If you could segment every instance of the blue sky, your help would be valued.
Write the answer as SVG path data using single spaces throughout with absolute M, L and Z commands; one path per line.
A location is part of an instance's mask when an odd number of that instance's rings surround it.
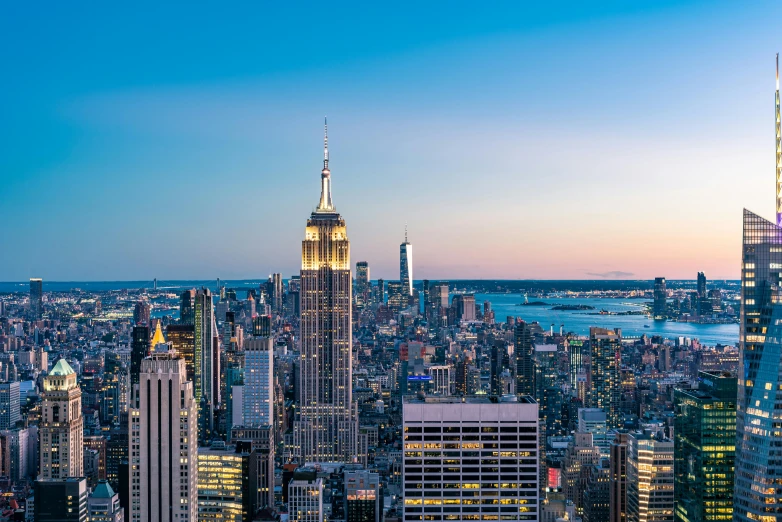
M 398 247 L 408 222 L 416 278 L 590 278 L 619 271 L 640 278 L 691 278 L 699 270 L 714 278 L 738 277 L 743 206 L 770 217 L 774 206 L 773 119 L 774 55 L 780 48 L 778 2 L 699 2 L 489 3 L 295 3 L 295 8 L 256 3 L 226 7 L 144 3 L 130 6 L 52 3 L 4 6 L 0 22 L 0 58 L 5 74 L 0 86 L 0 188 L 3 222 L 0 280 L 21 280 L 34 276 L 54 280 L 238 278 L 297 273 L 305 221 L 318 199 L 323 115 L 329 116 L 334 202 L 347 221 L 354 261 L 368 260 L 374 277 L 398 277 Z

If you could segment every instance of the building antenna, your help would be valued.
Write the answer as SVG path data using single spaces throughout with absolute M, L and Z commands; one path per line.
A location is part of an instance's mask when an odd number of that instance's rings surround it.
M 407 222 L 405 225 L 405 243 L 409 242 L 408 241 L 408 235 Z
M 776 148 L 776 223 L 778 226 L 782 225 L 782 129 L 780 117 L 780 103 L 779 80 L 779 52 L 776 55 L 776 82 L 775 105 L 775 116 L 776 120 L 775 124 L 776 136 L 776 140 L 775 144 Z
M 328 134 L 327 121 L 327 117 L 324 116 L 324 169 L 328 169 L 329 156 L 328 149 L 328 139 L 327 132 Z

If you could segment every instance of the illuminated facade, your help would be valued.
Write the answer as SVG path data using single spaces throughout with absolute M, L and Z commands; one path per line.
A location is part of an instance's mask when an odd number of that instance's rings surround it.
M 646 432 L 632 432 L 628 436 L 627 473 L 627 522 L 672 522 L 674 509 L 674 441 L 657 437 Z
M 325 518 L 323 502 L 324 490 L 323 480 L 317 477 L 315 470 L 305 469 L 300 469 L 295 472 L 293 477 L 288 486 L 288 516 L 290 522 L 323 522 Z
M 74 371 L 64 359 L 60 359 L 49 374 L 44 380 L 43 400 L 41 410 L 41 422 L 39 426 L 40 448 L 40 479 L 61 479 L 84 476 L 83 460 L 83 422 L 81 404 L 82 393 Z
M 407 235 L 407 227 L 405 230 L 405 241 L 400 246 L 400 280 L 402 287 L 402 291 L 405 296 L 410 297 L 413 295 L 413 284 L 412 245 L 408 242 Z
M 42 279 L 38 278 L 30 278 L 30 315 L 33 320 L 38 320 L 42 318 L 43 312 L 43 307 L 42 298 L 43 294 L 42 287 Z
M 382 513 L 380 501 L 379 474 L 367 471 L 346 471 L 344 477 L 346 522 L 380 522 Z
M 324 167 L 321 174 L 321 198 L 318 206 L 308 219 L 302 249 L 300 301 L 301 322 L 300 405 L 298 418 L 294 422 L 294 449 L 296 458 L 313 462 L 349 462 L 356 453 L 358 426 L 357 406 L 352 401 L 352 284 L 350 261 L 350 245 L 347 235 L 345 220 L 338 214 L 332 202 L 327 137 L 324 148 Z
M 674 462 L 675 478 L 675 520 L 681 522 L 732 520 L 733 510 L 733 496 L 736 418 L 737 379 L 731 374 L 699 372 L 699 389 L 676 389 L 674 393 L 675 421 L 674 435 L 675 439 Z
M 404 448 L 403 455 L 404 520 L 538 520 L 538 406 L 530 397 L 498 402 L 486 397 L 451 398 L 429 397 L 421 399 L 406 397 L 403 407 Z
M 274 388 L 273 365 L 274 347 L 272 338 L 268 337 L 248 339 L 245 343 L 244 384 L 242 402 L 242 408 L 243 426 L 248 427 L 257 427 L 274 424 L 274 409 L 273 394 Z
M 782 370 L 782 299 L 782 228 L 744 209 L 742 268 L 742 284 L 739 369 L 738 383 L 737 425 L 734 502 L 734 520 L 771 522 L 782 518 L 782 458 L 778 449 L 782 435 L 782 404 L 778 399 L 782 385 L 780 374 Z
M 365 261 L 360 261 L 356 263 L 356 305 L 362 307 L 367 303 L 371 289 L 370 284 L 370 269 L 368 263 Z
M 197 431 L 198 408 L 193 395 L 193 384 L 187 380 L 185 361 L 174 352 L 165 350 L 165 345 L 158 345 L 149 357 L 143 360 L 141 366 L 138 400 L 139 407 L 130 409 L 130 522 L 195 522 L 197 518 L 197 456 L 198 452 Z
M 252 459 L 251 454 L 223 444 L 222 447 L 214 447 L 207 449 L 200 449 L 198 455 L 198 521 L 203 522 L 211 520 L 229 522 L 248 522 L 253 519 L 255 508 L 254 492 L 250 482 Z
M 591 326 L 590 331 L 591 365 L 591 372 L 592 376 L 589 397 L 589 407 L 603 409 L 607 416 L 607 428 L 611 430 L 620 428 L 621 420 L 620 412 L 621 392 L 620 372 L 621 362 L 621 329 L 610 330 Z
M 194 301 L 194 376 L 193 380 L 194 396 L 198 402 L 199 436 L 202 441 L 210 440 L 215 427 L 214 420 L 215 416 L 214 411 L 219 402 L 219 360 L 217 334 L 215 326 L 213 297 L 209 289 L 204 288 L 195 292 Z

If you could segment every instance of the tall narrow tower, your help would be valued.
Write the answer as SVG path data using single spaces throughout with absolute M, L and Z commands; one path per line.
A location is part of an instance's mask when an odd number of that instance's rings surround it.
M 400 246 L 400 280 L 402 287 L 403 294 L 407 296 L 413 296 L 413 283 L 412 260 L 412 245 L 409 243 L 407 235 L 407 225 L 405 228 L 405 241 Z
M 355 455 L 358 425 L 356 405 L 352 402 L 352 309 L 352 280 L 350 266 L 350 250 L 345 221 L 337 212 L 332 202 L 327 137 L 327 132 L 324 137 L 324 164 L 321 174 L 321 195 L 319 204 L 308 220 L 302 245 L 302 259 L 300 301 L 301 324 L 300 405 L 299 414 L 294 424 L 294 455 L 311 462 L 337 461 L 348 462 Z
M 49 374 L 44 380 L 43 400 L 41 409 L 40 438 L 40 479 L 61 479 L 83 476 L 83 421 L 81 407 L 81 390 L 77 382 L 76 373 L 64 359 L 60 359 Z
M 775 142 L 776 150 L 776 225 L 782 226 L 782 125 L 780 113 L 779 71 L 779 52 L 776 55 L 776 81 L 775 104 L 775 124 L 776 138 Z

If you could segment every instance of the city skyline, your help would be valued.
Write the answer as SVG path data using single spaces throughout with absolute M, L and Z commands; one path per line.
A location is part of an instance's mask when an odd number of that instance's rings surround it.
M 384 12 L 377 26 L 390 32 L 409 20 L 410 27 L 388 39 L 359 27 L 373 12 L 339 21 L 339 10 L 303 14 L 301 34 L 327 20 L 332 39 L 305 38 L 276 57 L 278 33 L 247 42 L 231 39 L 207 52 L 201 37 L 185 36 L 192 49 L 184 49 L 153 29 L 150 40 L 163 55 L 179 53 L 175 68 L 126 42 L 124 31 L 113 34 L 99 23 L 112 13 L 94 12 L 68 26 L 90 29 L 63 49 L 52 49 L 59 27 L 10 59 L 11 67 L 41 64 L 8 84 L 7 155 L 0 160 L 7 215 L 17 218 L 7 237 L 19 254 L 0 261 L 1 279 L 94 280 L 245 278 L 270 272 L 296 273 L 298 216 L 312 209 L 313 202 L 299 196 L 299 186 L 315 190 L 320 117 L 331 116 L 341 213 L 350 220 L 354 258 L 368 261 L 376 277 L 395 280 L 397 240 L 407 222 L 416 252 L 416 276 L 434 279 L 500 278 L 506 279 L 687 278 L 701 269 L 715 279 L 738 278 L 737 219 L 742 207 L 767 209 L 774 168 L 771 122 L 773 76 L 775 3 L 760 3 L 735 9 L 728 3 L 696 3 L 572 8 L 566 15 L 531 7 L 508 8 L 507 18 L 492 13 L 422 12 L 420 22 Z M 12 43 L 19 34 L 40 34 L 31 13 L 20 12 L 1 41 Z M 232 247 L 193 255 L 187 247 L 197 235 L 222 239 Z M 219 60 L 239 43 L 258 53 L 258 64 L 242 53 L 233 60 Z M 55 61 L 69 62 L 70 53 L 80 55 L 79 78 Z M 106 49 L 87 52 L 87 35 L 104 40 Z M 58 90 L 45 87 L 44 74 L 58 74 Z M 145 22 L 132 16 L 125 20 L 130 31 Z M 192 13 L 189 23 L 204 24 L 204 14 Z M 200 53 L 207 53 L 200 68 L 192 63 Z M 429 23 L 440 15 L 443 23 L 432 31 Z M 109 51 L 122 67 L 104 61 Z M 286 20 L 292 12 L 269 12 Z M 101 77 L 89 71 L 100 62 Z M 700 256 L 684 255 L 696 246 Z M 640 193 L 648 205 L 634 202 Z M 372 223 L 384 223 L 379 235 Z M 58 264 L 48 262 L 56 250 Z

